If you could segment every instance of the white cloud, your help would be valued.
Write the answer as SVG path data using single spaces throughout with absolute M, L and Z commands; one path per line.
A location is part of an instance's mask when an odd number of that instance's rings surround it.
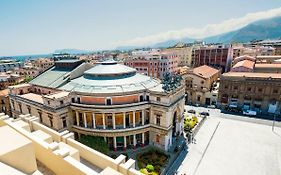
M 198 39 L 223 33 L 235 30 L 240 28 L 250 23 L 255 21 L 278 16 L 281 16 L 281 7 L 277 8 L 264 11 L 252 13 L 249 13 L 242 17 L 229 19 L 217 24 L 209 24 L 202 28 L 188 28 L 160 33 L 153 35 L 141 37 L 139 37 L 129 40 L 116 42 L 114 45 L 131 46 L 144 46 L 154 44 L 160 42 L 166 41 L 172 39 L 178 39 L 182 38 L 187 37 Z

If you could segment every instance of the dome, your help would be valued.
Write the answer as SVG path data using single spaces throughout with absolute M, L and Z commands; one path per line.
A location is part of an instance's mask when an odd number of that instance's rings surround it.
M 87 71 L 84 72 L 84 75 L 88 75 L 94 77 L 115 76 L 118 75 L 127 75 L 134 74 L 137 72 L 136 69 L 125 66 L 126 65 L 119 64 L 115 61 L 113 60 L 110 60 L 106 61 L 97 63 L 97 65 Z
M 102 93 L 125 93 L 137 91 L 142 91 L 156 87 L 160 85 L 160 80 L 138 73 L 137 73 L 136 69 L 117 63 L 116 61 L 111 60 L 109 61 L 101 62 L 96 65 L 92 68 L 86 71 L 85 71 L 83 75 L 77 78 L 72 80 L 63 86 L 62 85 L 61 89 L 65 90 L 78 92 L 95 94 Z

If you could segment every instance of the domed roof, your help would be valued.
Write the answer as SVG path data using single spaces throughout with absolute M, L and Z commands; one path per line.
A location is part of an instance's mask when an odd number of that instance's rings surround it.
M 125 66 L 126 65 L 118 64 L 116 61 L 112 60 L 108 60 L 106 61 L 97 63 L 97 65 L 87 71 L 84 72 L 84 75 L 101 76 L 107 76 L 124 75 L 132 74 L 136 73 L 136 69 Z
M 160 80 L 141 74 L 137 73 L 136 69 L 117 63 L 116 61 L 111 60 L 99 63 L 89 70 L 85 71 L 83 75 L 77 78 L 72 80 L 63 86 L 62 85 L 61 89 L 78 92 L 98 94 L 99 93 L 126 93 L 136 91 L 140 91 L 157 87 L 161 84 Z

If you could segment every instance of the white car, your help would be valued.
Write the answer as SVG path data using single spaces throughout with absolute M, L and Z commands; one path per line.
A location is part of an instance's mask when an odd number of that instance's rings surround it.
M 252 116 L 256 116 L 257 114 L 257 112 L 252 110 L 245 110 L 247 111 L 243 111 L 244 116 L 245 115 Z

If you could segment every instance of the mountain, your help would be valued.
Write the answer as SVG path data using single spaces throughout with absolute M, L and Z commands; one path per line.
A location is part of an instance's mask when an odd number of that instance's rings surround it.
M 170 40 L 158 43 L 151 46 L 152 48 L 156 48 L 167 47 L 173 46 L 180 42 L 183 43 L 190 43 L 196 41 L 196 39 L 194 39 L 186 37 L 186 38 L 179 39 L 175 40 Z
M 254 40 L 275 39 L 277 39 L 281 37 L 281 16 L 273 18 L 258 21 L 251 23 L 244 27 L 235 31 L 233 31 L 219 35 L 205 38 L 203 39 L 208 43 L 220 43 L 241 42 L 246 42 Z
M 73 55 L 82 54 L 86 54 L 92 52 L 92 51 L 83 50 L 75 49 L 58 49 L 60 50 L 55 50 L 54 53 L 67 53 Z
M 257 21 L 249 24 L 237 30 L 213 36 L 208 37 L 201 39 L 200 40 L 204 41 L 207 43 L 221 43 L 242 42 L 248 42 L 254 40 L 275 39 L 281 38 L 281 16 L 277 17 L 276 17 Z M 162 42 L 153 45 L 147 46 L 150 47 L 155 48 L 168 47 L 173 46 L 180 42 L 187 43 L 193 42 L 197 40 L 189 37 L 184 38 L 173 40 L 175 39 Z M 141 46 L 137 47 L 127 46 L 126 49 L 142 48 Z M 118 47 L 121 48 L 123 47 Z

